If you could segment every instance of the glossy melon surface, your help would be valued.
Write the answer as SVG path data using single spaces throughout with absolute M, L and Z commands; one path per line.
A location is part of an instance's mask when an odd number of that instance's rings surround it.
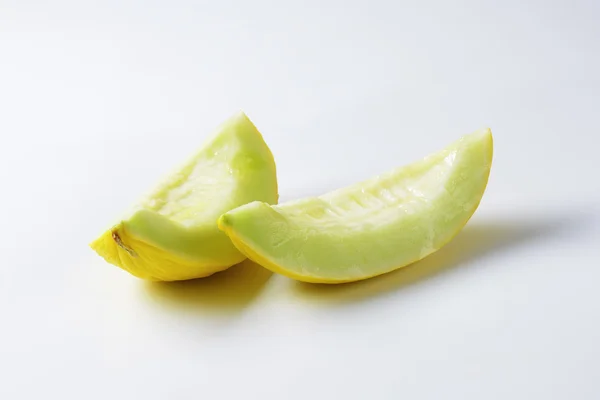
M 340 283 L 360 280 L 386 273 L 417 261 L 438 250 L 458 233 L 477 209 L 486 187 L 492 162 L 493 142 L 490 129 L 483 129 L 462 138 L 440 151 L 412 164 L 398 168 L 366 181 L 317 197 L 298 200 L 277 205 L 256 201 L 227 212 L 219 219 L 219 227 L 226 233 L 241 252 L 254 261 L 273 271 L 301 281 L 321 283 Z
M 107 261 L 143 279 L 168 281 L 189 279 L 207 276 L 241 262 L 245 257 L 217 227 L 217 220 L 224 213 L 241 205 L 254 201 L 276 204 L 278 197 L 275 163 L 271 153 L 258 130 L 245 114 L 239 113 L 223 123 L 199 151 L 159 184 L 117 223 L 91 243 L 91 247 Z

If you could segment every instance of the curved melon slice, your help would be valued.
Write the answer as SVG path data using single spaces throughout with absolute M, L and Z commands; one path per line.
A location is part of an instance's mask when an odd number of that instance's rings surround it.
M 277 203 L 278 198 L 275 162 L 272 155 L 259 132 L 245 114 L 239 113 L 222 124 L 212 138 L 208 140 L 200 150 L 177 170 L 164 180 L 146 197 L 141 200 L 122 220 L 91 243 L 91 247 L 108 262 L 118 266 L 138 277 L 151 280 L 172 281 L 203 277 L 225 269 L 241 261 L 245 258 L 234 246 L 226 235 L 217 228 L 217 220 L 224 212 L 253 201 L 260 201 L 271 204 Z
M 485 129 L 463 137 L 443 150 L 413 164 L 396 169 L 366 181 L 314 198 L 308 198 L 273 206 L 260 202 L 253 202 L 226 213 L 219 219 L 219 227 L 226 232 L 236 246 L 252 260 L 273 271 L 301 281 L 320 283 L 337 283 L 357 281 L 389 272 L 419 260 L 436 251 L 453 238 L 467 222 L 478 206 L 485 190 L 491 166 L 493 149 L 491 130 Z

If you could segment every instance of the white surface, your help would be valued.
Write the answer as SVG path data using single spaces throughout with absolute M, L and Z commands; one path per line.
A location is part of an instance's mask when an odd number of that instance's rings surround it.
M 600 4 L 596 1 L 390 2 L 226 2 L 166 1 L 40 2 L 0 0 L 0 162 L 2 225 L 0 232 L 0 399 L 308 399 L 600 399 L 600 202 L 598 108 L 600 104 Z M 282 200 L 321 193 L 419 158 L 482 126 L 493 128 L 496 150 L 490 185 L 480 208 L 463 233 L 441 252 L 405 270 L 357 284 L 332 287 L 303 285 L 255 267 L 239 268 L 202 281 L 169 285 L 149 285 L 100 260 L 86 244 L 157 179 L 200 143 L 217 124 L 238 109 L 244 109 L 260 128 L 276 157 Z

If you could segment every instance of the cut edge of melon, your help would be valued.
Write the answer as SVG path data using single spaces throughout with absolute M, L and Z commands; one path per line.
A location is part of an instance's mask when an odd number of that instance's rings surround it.
M 490 161 L 485 172 L 485 178 L 484 183 L 475 203 L 465 219 L 461 224 L 457 225 L 456 229 L 445 242 L 425 255 L 384 272 L 380 272 L 370 275 L 362 276 L 358 278 L 331 278 L 299 274 L 295 271 L 292 271 L 278 264 L 248 244 L 234 230 L 228 213 L 223 214 L 218 221 L 218 227 L 226 233 L 238 250 L 248 258 L 262 266 L 274 272 L 302 282 L 324 284 L 340 284 L 360 281 L 388 274 L 397 271 L 424 259 L 449 244 L 464 228 L 478 209 L 488 185 L 494 149 L 494 142 L 492 133 L 490 128 L 482 128 L 471 134 L 479 134 L 486 137 L 489 141 L 488 157 Z M 269 207 L 268 203 L 260 202 Z M 460 140 L 470 135 L 465 135 Z
M 139 204 L 152 199 L 166 184 L 171 176 L 194 160 L 202 150 L 216 140 L 223 130 L 228 129 L 242 121 L 252 127 L 247 132 L 252 141 L 259 143 L 269 170 L 273 177 L 273 192 L 270 192 L 273 198 L 273 203 L 266 204 L 277 204 L 279 200 L 279 190 L 277 176 L 277 168 L 274 156 L 262 133 L 243 110 L 238 110 L 227 119 L 219 124 L 197 148 L 182 162 L 178 163 L 160 176 L 157 183 L 143 194 L 137 201 L 124 212 L 122 216 L 88 244 L 90 248 L 108 263 L 118 267 L 139 278 L 152 281 L 172 281 L 202 278 L 227 269 L 237 264 L 247 258 L 235 245 L 231 246 L 233 250 L 237 250 L 236 257 L 232 256 L 230 262 L 218 263 L 212 263 L 195 259 L 184 254 L 178 254 L 162 247 L 145 238 L 126 232 L 126 223 L 141 210 L 151 214 L 157 219 L 182 232 L 188 232 L 195 229 L 152 210 L 139 208 Z M 156 268 L 140 268 L 139 263 L 148 263 L 147 256 L 149 250 L 152 258 L 159 256 L 163 259 L 162 265 L 155 265 Z M 167 269 L 165 264 L 176 265 L 178 270 L 175 274 Z M 188 268 L 192 271 L 183 271 L 178 267 Z M 217 225 L 218 217 L 212 223 Z M 207 269 L 201 273 L 197 271 Z

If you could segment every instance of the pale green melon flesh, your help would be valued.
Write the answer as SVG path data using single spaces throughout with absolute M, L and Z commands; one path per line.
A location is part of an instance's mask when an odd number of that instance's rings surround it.
M 145 241 L 185 256 L 210 261 L 233 259 L 237 262 L 243 260 L 225 235 L 219 231 L 216 222 L 223 213 L 244 204 L 257 200 L 273 204 L 277 203 L 277 185 L 273 156 L 255 127 L 245 114 L 239 113 L 220 126 L 214 136 L 205 143 L 196 155 L 184 163 L 182 167 L 170 175 L 142 200 L 131 217 L 124 221 L 126 227 L 132 234 Z
M 492 133 L 486 129 L 466 136 L 441 151 L 413 164 L 399 168 L 366 181 L 314 198 L 308 198 L 273 206 L 260 202 L 254 202 L 226 213 L 220 220 L 220 226 L 247 255 L 268 268 L 300 280 L 332 283 L 358 280 L 385 273 L 416 261 L 437 250 L 459 232 L 477 208 L 486 187 L 492 160 Z
M 217 226 L 219 216 L 229 210 L 255 200 L 273 204 L 278 200 L 275 165 L 272 154 L 257 129 L 244 113 L 238 113 L 220 126 L 215 133 L 195 154 L 160 183 L 115 225 L 92 243 L 91 247 L 109 262 L 118 266 L 141 278 L 156 280 L 179 280 L 206 276 L 240 262 L 245 258 Z

